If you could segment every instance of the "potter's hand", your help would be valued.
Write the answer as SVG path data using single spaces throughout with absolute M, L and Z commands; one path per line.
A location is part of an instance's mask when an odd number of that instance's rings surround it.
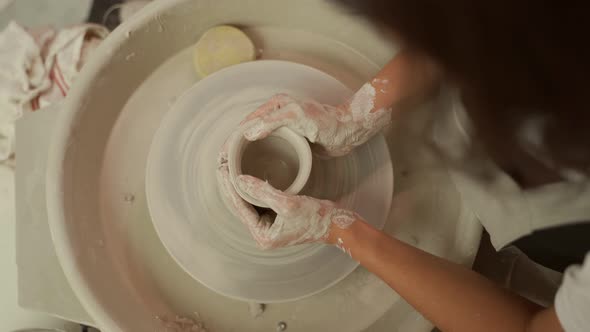
M 298 100 L 285 94 L 276 95 L 250 115 L 242 122 L 241 127 L 244 131 L 244 136 L 249 140 L 258 140 L 267 136 L 277 128 L 284 126 L 289 128 L 316 144 L 317 153 L 327 156 L 344 156 L 357 146 L 363 144 L 390 122 L 391 115 L 388 109 L 374 107 L 375 90 L 368 82 L 350 101 L 343 105 L 337 107 L 326 105 L 310 100 Z
M 274 97 L 245 119 L 241 125 L 247 139 L 252 140 L 262 139 L 281 126 L 286 126 L 303 136 L 320 148 L 317 152 L 329 156 L 341 156 L 367 141 L 390 122 L 393 109 L 397 111 L 414 107 L 435 91 L 440 74 L 438 67 L 427 57 L 412 52 L 402 51 L 391 60 L 371 81 L 366 83 L 349 101 L 339 106 L 324 105 L 317 102 L 301 100 L 282 94 Z
M 230 211 L 244 223 L 248 226 L 256 225 L 259 220 L 259 216 L 253 206 L 241 198 L 235 189 L 230 179 L 227 154 L 227 145 L 225 144 L 218 157 L 217 172 L 216 172 L 218 184 L 222 197 Z
M 242 175 L 236 179 L 236 184 L 242 190 L 254 198 L 266 204 L 276 213 L 276 217 L 271 213 L 260 216 L 256 223 L 252 223 L 249 215 L 244 215 L 244 221 L 248 226 L 252 235 L 261 248 L 266 249 L 284 247 L 298 244 L 320 242 L 338 244 L 335 238 L 336 230 L 346 229 L 358 220 L 362 220 L 360 216 L 354 212 L 339 208 L 336 204 L 330 201 L 317 199 L 306 196 L 300 196 L 290 195 L 276 189 L 266 182 L 252 176 Z

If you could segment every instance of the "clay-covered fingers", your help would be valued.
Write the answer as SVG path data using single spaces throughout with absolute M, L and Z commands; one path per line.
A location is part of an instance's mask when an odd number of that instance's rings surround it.
M 309 241 L 301 237 L 301 232 L 305 233 L 306 226 L 301 225 L 300 232 L 294 232 L 286 231 L 285 223 L 289 223 L 288 220 L 281 216 L 274 216 L 266 214 L 261 216 L 259 224 L 255 227 L 250 227 L 250 231 L 259 248 L 265 250 L 285 247 L 291 245 L 305 243 Z
M 246 120 L 242 122 L 240 126 L 246 139 L 253 141 L 265 138 L 276 129 L 285 126 L 289 127 L 301 120 L 303 113 L 300 106 L 296 100 L 286 95 L 278 95 L 262 106 L 256 111 L 248 116 Z
M 216 172 L 217 180 L 219 185 L 220 193 L 227 206 L 233 214 L 241 220 L 246 226 L 256 225 L 259 220 L 259 215 L 253 207 L 239 196 L 230 180 L 229 169 L 227 162 L 227 156 L 223 151 L 218 158 L 218 167 Z
M 246 117 L 241 123 L 242 124 L 254 119 L 265 116 L 270 113 L 285 106 L 285 105 L 294 101 L 289 95 L 282 93 L 273 96 L 265 103 L 259 107 L 253 112 Z
M 290 123 L 297 121 L 297 114 L 288 106 L 265 116 L 256 118 L 245 123 L 241 127 L 243 131 L 243 136 L 250 141 L 254 141 L 266 138 L 269 135 L 278 128 L 285 126 L 289 127 Z
M 256 242 L 259 248 L 264 250 L 268 249 L 272 249 L 277 247 L 276 241 L 273 239 L 272 232 L 271 228 L 273 227 L 275 220 L 272 216 L 265 214 L 260 217 L 258 224 L 253 226 L 249 227 L 250 232 L 252 236 Z
M 292 211 L 296 202 L 296 196 L 290 195 L 274 188 L 267 182 L 252 176 L 246 175 L 239 175 L 236 180 L 236 185 L 243 191 L 254 198 L 266 204 L 267 205 L 278 214 L 287 214 Z

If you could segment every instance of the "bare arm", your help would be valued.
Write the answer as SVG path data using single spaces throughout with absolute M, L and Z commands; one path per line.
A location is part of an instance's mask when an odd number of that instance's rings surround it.
M 401 51 L 377 73 L 375 77 L 369 82 L 375 89 L 375 95 L 374 110 L 391 107 L 395 111 L 412 105 L 432 92 L 440 80 L 441 72 L 434 62 L 425 56 L 409 51 Z
M 253 208 L 238 199 L 234 200 L 249 208 L 236 208 L 237 214 L 248 227 L 259 245 L 264 248 L 275 248 L 302 243 L 323 242 L 342 246 L 367 269 L 381 278 L 422 314 L 444 331 L 529 331 L 536 332 L 562 331 L 554 308 L 544 309 L 495 285 L 473 271 L 410 246 L 373 228 L 354 212 L 341 209 L 335 203 L 304 196 L 291 196 L 278 191 L 265 182 L 248 176 L 241 176 L 234 183 L 250 195 L 267 204 L 278 214 L 273 223 L 253 213 Z M 295 130 L 303 128 L 320 128 L 321 130 L 299 133 L 317 143 L 326 145 L 334 155 L 341 155 L 350 151 L 355 145 L 345 140 L 339 141 L 334 139 L 338 133 L 334 130 L 343 126 L 339 119 L 334 119 L 334 114 L 347 108 L 336 109 L 314 104 L 300 103 L 284 96 L 278 96 L 255 112 L 241 125 L 246 127 L 245 137 L 256 141 L 280 126 L 290 126 Z M 369 83 L 375 90 L 373 106 L 365 115 L 391 108 L 396 111 L 411 105 L 431 92 L 438 81 L 439 73 L 435 65 L 425 58 L 404 51 L 394 58 Z M 315 125 L 300 126 L 305 120 Z M 369 133 L 358 139 L 370 137 Z M 361 126 L 354 130 L 365 128 Z
M 328 242 L 340 243 L 367 269 L 382 279 L 416 309 L 443 331 L 529 331 L 533 332 L 556 331 L 563 331 L 553 308 L 545 309 L 496 285 L 479 274 L 462 266 L 443 259 L 406 244 L 377 230 L 362 220 L 358 220 L 346 229 L 333 227 Z

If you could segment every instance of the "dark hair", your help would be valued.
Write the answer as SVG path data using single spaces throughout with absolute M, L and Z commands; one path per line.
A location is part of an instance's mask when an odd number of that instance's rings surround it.
M 482 136 L 497 141 L 500 134 L 504 143 L 495 144 L 498 149 L 510 150 L 515 130 L 529 117 L 540 117 L 547 119 L 544 140 L 548 154 L 560 164 L 586 172 L 590 171 L 590 113 L 588 99 L 590 95 L 590 21 L 587 17 L 590 7 L 588 1 L 476 0 L 334 0 L 396 32 L 404 44 L 431 57 L 460 87 L 464 94 L 469 113 Z

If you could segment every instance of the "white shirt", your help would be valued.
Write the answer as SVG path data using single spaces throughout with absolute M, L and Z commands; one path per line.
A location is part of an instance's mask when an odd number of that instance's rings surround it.
M 515 240 L 536 230 L 563 225 L 582 220 L 590 220 L 590 179 L 577 177 L 574 181 L 551 184 L 532 190 L 521 190 L 511 178 L 500 170 L 483 155 L 478 154 L 473 148 L 471 124 L 460 102 L 455 100 L 453 110 L 445 115 L 441 113 L 433 131 L 434 141 L 439 148 L 447 157 L 451 167 L 450 172 L 464 203 L 477 217 L 489 233 L 493 245 L 498 250 Z M 571 266 L 567 269 L 555 299 L 555 307 L 559 321 L 566 332 L 577 332 L 590 331 L 590 253 L 588 253 L 583 264 Z
M 555 300 L 555 308 L 559 321 L 566 332 L 584 332 L 590 330 L 590 253 L 588 253 L 585 258 L 583 265 L 575 265 L 568 267 L 564 274 L 563 282 L 557 293 Z
M 524 190 L 492 161 L 474 138 L 474 129 L 460 100 L 455 94 L 450 111 L 437 113 L 432 133 L 433 142 L 446 158 L 451 176 L 465 206 L 472 211 L 488 232 L 493 246 L 499 250 L 514 241 L 537 230 L 564 225 L 590 219 L 590 179 L 584 178 L 576 174 L 575 181 L 565 181 L 546 185 L 528 190 Z

